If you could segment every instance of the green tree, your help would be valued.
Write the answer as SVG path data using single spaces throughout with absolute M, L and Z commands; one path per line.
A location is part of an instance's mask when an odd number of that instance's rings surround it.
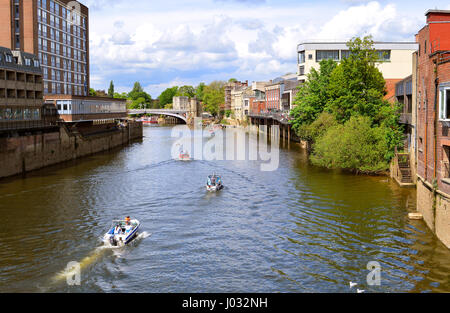
M 370 173 L 382 171 L 386 170 L 389 166 L 390 159 L 386 158 L 386 153 L 389 149 L 388 139 L 386 133 L 390 131 L 383 126 L 372 127 L 372 122 L 369 117 L 357 116 L 353 116 L 344 124 L 337 124 L 328 129 L 323 136 L 319 137 L 314 145 L 313 152 L 311 156 L 311 160 L 313 164 L 330 168 L 339 168 L 351 170 L 355 170 L 359 172 Z
M 185 85 L 186 86 L 183 86 L 179 87 L 175 96 L 186 96 L 190 98 L 193 98 L 195 95 L 195 91 L 194 87 Z
M 205 110 L 214 116 L 218 115 L 220 109 L 220 105 L 224 103 L 225 99 L 224 91 L 224 87 L 225 83 L 221 81 L 214 81 L 204 88 L 203 100 L 204 104 Z
M 97 95 L 96 91 L 92 88 L 90 88 L 89 91 L 89 95 L 92 96 L 97 96 Z
M 114 94 L 114 98 L 119 99 L 126 99 L 128 98 L 128 94 L 125 92 L 121 93 L 115 92 Z
M 206 87 L 205 83 L 202 82 L 196 87 L 195 91 L 195 95 L 196 97 L 199 101 L 203 101 L 205 87 Z
M 321 68 L 317 71 L 316 69 L 312 68 L 310 73 L 307 75 L 308 79 L 304 84 L 300 86 L 294 102 L 295 107 L 291 112 L 291 116 L 294 118 L 293 123 L 293 127 L 296 132 L 298 132 L 302 126 L 310 124 L 317 119 L 320 113 L 324 111 L 329 100 L 329 92 L 328 92 L 331 74 L 338 64 L 332 60 L 323 60 L 319 63 Z
M 175 87 L 168 88 L 162 92 L 158 98 L 160 107 L 164 107 L 168 104 L 172 103 L 173 101 L 173 97 L 176 96 L 178 89 L 178 87 L 177 86 L 173 86 Z
M 146 99 L 144 97 L 140 97 L 132 101 L 132 102 L 129 106 L 130 109 L 139 109 L 148 108 L 148 104 Z
M 341 62 L 331 74 L 330 78 L 330 82 L 328 90 L 330 99 L 328 105 L 339 122 L 346 122 L 352 116 L 356 114 L 366 116 L 373 117 L 385 106 L 390 106 L 390 104 L 382 98 L 386 94 L 385 87 L 385 81 L 381 73 L 376 66 L 379 56 L 373 46 L 373 42 L 370 36 L 362 38 L 355 38 L 348 42 L 347 45 L 350 51 L 348 57 L 344 58 Z
M 110 84 L 108 91 L 108 95 L 112 98 L 114 97 L 114 85 L 112 80 L 111 79 Z

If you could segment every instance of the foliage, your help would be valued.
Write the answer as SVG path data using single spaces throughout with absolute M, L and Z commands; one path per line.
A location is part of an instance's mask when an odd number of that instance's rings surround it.
M 224 91 L 224 82 L 220 81 L 214 81 L 204 88 L 204 92 L 203 99 L 205 110 L 214 116 L 218 115 L 220 108 L 220 104 L 223 104 L 225 100 Z
M 176 95 L 178 91 L 178 87 L 177 86 L 173 86 L 175 87 L 168 88 L 162 92 L 158 98 L 160 103 L 159 102 L 160 107 L 164 107 L 168 104 L 172 103 L 173 101 L 173 97 L 176 96 Z
M 119 93 L 115 92 L 114 94 L 114 98 L 119 99 L 126 99 L 128 98 L 128 94 L 125 92 Z
M 320 63 L 320 71 L 315 70 L 313 67 L 308 75 L 308 80 L 303 85 L 299 87 L 299 90 L 294 101 L 295 106 L 290 115 L 294 118 L 293 127 L 297 133 L 302 125 L 312 123 L 318 117 L 320 113 L 324 111 L 329 100 L 328 90 L 330 81 L 330 76 L 337 65 L 333 60 L 322 60 Z
M 336 120 L 333 115 L 327 112 L 322 112 L 315 121 L 310 124 L 303 124 L 299 126 L 297 133 L 300 138 L 304 140 L 308 141 L 312 143 L 316 142 L 317 139 L 325 134 L 327 130 L 334 126 L 338 124 Z
M 237 79 L 233 78 L 231 78 L 227 81 L 230 83 L 235 82 L 237 82 Z
M 366 172 L 386 170 L 395 150 L 402 142 L 402 130 L 398 123 L 399 117 L 399 106 L 388 102 L 382 98 L 386 95 L 384 78 L 376 66 L 379 56 L 374 48 L 372 38 L 369 36 L 362 39 L 355 38 L 348 42 L 349 54 L 338 64 L 330 60 L 320 62 L 320 71 L 312 70 L 308 76 L 308 80 L 301 86 L 295 100 L 296 105 L 291 114 L 294 119 L 292 123 L 294 129 L 301 138 L 312 143 L 313 153 L 310 160 L 315 164 L 333 168 L 343 168 Z
M 176 92 L 175 96 L 185 96 L 191 98 L 193 98 L 195 95 L 195 91 L 194 87 L 185 85 L 178 88 L 177 93 Z
M 96 91 L 92 88 L 90 88 L 89 91 L 89 96 L 97 96 L 97 95 Z
M 112 80 L 111 79 L 110 84 L 108 91 L 108 97 L 109 95 L 112 99 L 114 96 L 114 85 Z
M 368 117 L 359 116 L 357 117 L 352 117 L 344 124 L 337 124 L 328 129 L 323 135 L 319 137 L 314 145 L 314 149 L 311 158 L 313 164 L 330 168 L 339 168 L 353 170 L 366 173 L 386 170 L 389 166 L 389 160 L 386 156 L 386 153 L 389 149 L 388 137 L 389 129 L 383 126 L 372 127 L 372 120 Z
M 164 109 L 173 109 L 173 104 L 171 103 L 167 104 L 164 106 Z
M 228 109 L 229 110 L 225 110 L 224 113 L 224 114 L 228 119 L 231 115 L 232 111 Z
M 149 103 L 147 103 L 147 101 L 144 97 L 140 97 L 132 101 L 130 105 L 129 104 L 129 109 L 138 109 L 149 108 Z
M 205 83 L 202 82 L 196 87 L 195 91 L 195 95 L 196 97 L 199 101 L 203 101 L 205 87 L 206 87 Z

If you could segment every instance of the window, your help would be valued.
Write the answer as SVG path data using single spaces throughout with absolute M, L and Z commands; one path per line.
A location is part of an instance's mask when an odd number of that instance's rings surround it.
M 445 121 L 450 121 L 450 86 L 446 87 L 442 87 L 440 90 L 440 95 L 439 93 L 440 99 L 440 109 L 439 116 L 440 120 Z
M 339 50 L 317 50 L 316 53 L 316 61 L 319 62 L 322 60 L 331 59 L 337 61 L 339 60 Z
M 341 59 L 347 58 L 349 57 L 351 53 L 350 50 L 341 50 Z
M 390 61 L 390 57 L 391 51 L 389 50 L 377 50 L 376 52 L 378 56 L 378 60 L 381 61 Z
M 298 53 L 298 63 L 300 64 L 305 63 L 305 51 L 302 51 Z
M 300 66 L 299 69 L 299 75 L 305 75 L 305 67 L 304 66 Z

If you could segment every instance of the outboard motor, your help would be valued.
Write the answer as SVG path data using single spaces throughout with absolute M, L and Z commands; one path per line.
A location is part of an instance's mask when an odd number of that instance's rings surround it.
M 116 236 L 110 236 L 109 240 L 111 245 L 113 246 L 117 246 L 117 241 L 115 237 Z

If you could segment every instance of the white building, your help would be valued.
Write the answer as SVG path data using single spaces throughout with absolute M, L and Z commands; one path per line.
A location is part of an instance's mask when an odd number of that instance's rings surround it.
M 412 74 L 412 54 L 418 50 L 418 44 L 413 42 L 375 42 L 373 47 L 379 52 L 380 57 L 380 61 L 377 65 L 386 80 L 395 79 L 402 79 Z M 298 54 L 298 66 L 297 79 L 301 82 L 306 81 L 307 75 L 311 70 L 311 68 L 320 69 L 319 62 L 324 59 L 332 59 L 338 62 L 349 54 L 350 51 L 345 42 L 319 42 L 317 43 L 302 43 L 297 46 Z

